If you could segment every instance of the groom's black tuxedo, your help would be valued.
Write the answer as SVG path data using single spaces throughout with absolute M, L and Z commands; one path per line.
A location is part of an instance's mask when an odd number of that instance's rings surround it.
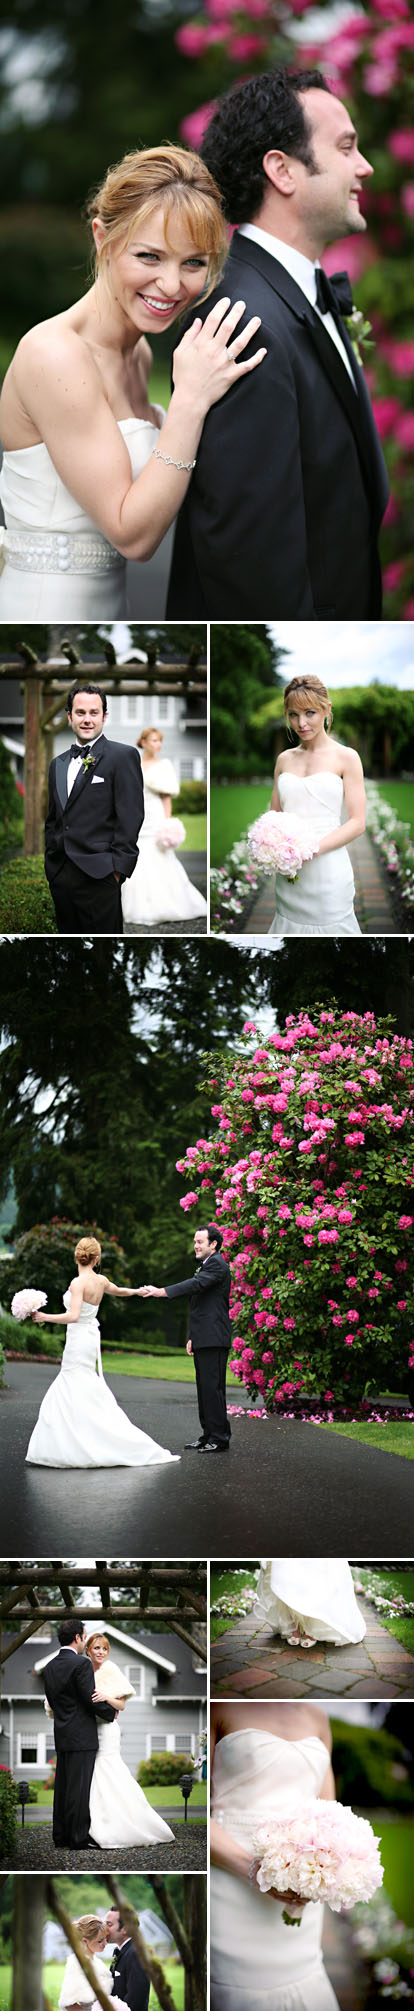
M 116 1948 L 110 1966 L 112 1975 L 114 1979 L 114 1995 L 125 2001 L 128 2007 L 128 2011 L 147 2011 L 150 1991 L 150 1982 L 142 1968 L 132 1941 L 128 1940 L 120 1948 Z
M 230 1426 L 226 1408 L 226 1374 L 227 1358 L 231 1342 L 231 1325 L 229 1313 L 229 1303 L 231 1278 L 229 1266 L 219 1250 L 208 1256 L 193 1277 L 167 1287 L 166 1296 L 170 1299 L 188 1296 L 191 1301 L 191 1336 L 194 1359 L 200 1420 L 203 1437 L 226 1445 L 230 1438 Z
M 220 283 L 199 310 L 204 320 L 214 300 L 226 294 L 246 302 L 246 318 L 259 313 L 262 324 L 246 356 L 264 343 L 268 354 L 262 363 L 212 407 L 205 422 L 194 474 L 177 522 L 167 612 L 170 617 L 253 618 L 295 617 L 300 619 L 363 618 L 381 613 L 381 582 L 376 540 L 388 497 L 387 475 L 363 374 L 342 321 L 339 329 L 353 368 L 355 391 L 334 341 L 297 283 L 277 260 L 260 245 L 236 232 Z
M 89 1829 L 89 1793 L 98 1742 L 96 1716 L 111 1722 L 115 1716 L 114 1707 L 103 1701 L 95 1705 L 91 1701 L 95 1683 L 93 1668 L 89 1658 L 78 1655 L 70 1648 L 63 1648 L 47 1665 L 43 1678 L 47 1700 L 53 1712 L 57 1760 L 53 1809 L 53 1835 L 55 1844 L 81 1848 L 87 1846 Z
M 107 740 L 103 734 L 91 746 L 91 760 L 78 774 L 68 797 L 67 778 L 73 747 L 53 759 L 49 770 L 49 801 L 45 829 L 45 870 L 55 904 L 59 929 L 69 933 L 109 933 L 122 931 L 120 887 L 114 875 L 119 875 L 120 881 L 131 876 L 138 856 L 137 838 L 144 816 L 142 772 L 138 750 Z

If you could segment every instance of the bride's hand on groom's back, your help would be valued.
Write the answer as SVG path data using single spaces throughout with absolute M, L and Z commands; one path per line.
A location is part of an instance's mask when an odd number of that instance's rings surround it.
M 257 350 L 252 357 L 241 361 L 244 351 L 260 326 L 260 316 L 252 317 L 241 332 L 236 331 L 245 310 L 245 303 L 239 300 L 230 307 L 229 298 L 225 297 L 215 303 L 204 323 L 197 317 L 183 337 L 174 354 L 173 369 L 174 389 L 179 391 L 181 400 L 188 393 L 192 408 L 199 406 L 204 415 L 234 384 L 238 378 L 254 370 L 267 353 L 264 347 Z

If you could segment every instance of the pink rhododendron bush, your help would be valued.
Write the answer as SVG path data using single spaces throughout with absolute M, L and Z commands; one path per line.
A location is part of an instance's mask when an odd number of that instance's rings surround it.
M 246 1022 L 243 1040 L 210 1077 L 214 1134 L 191 1145 L 177 1169 L 192 1179 L 180 1205 L 187 1211 L 201 1202 L 205 1221 L 216 1219 L 223 1233 L 223 1249 L 232 1270 L 231 1316 L 234 1334 L 231 1367 L 253 1398 L 260 1393 L 269 1412 L 316 1397 L 323 1403 L 369 1401 L 375 1391 L 395 1389 L 405 1393 L 414 1362 L 412 1335 L 413 1290 L 411 1254 L 414 1230 L 413 1136 L 414 1070 L 412 1042 L 395 1034 L 390 1021 L 376 1021 L 373 1015 L 321 1010 L 317 1017 L 288 1015 L 284 1032 L 272 1031 L 254 1047 L 255 1026 Z

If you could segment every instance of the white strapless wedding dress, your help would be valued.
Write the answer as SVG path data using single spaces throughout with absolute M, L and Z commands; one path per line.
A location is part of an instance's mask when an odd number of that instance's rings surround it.
M 7 529 L 0 533 L 3 570 L 0 579 L 0 621 L 39 621 L 86 620 L 99 622 L 123 617 L 127 614 L 126 561 L 102 534 L 61 481 L 44 442 L 30 447 L 4 452 L 0 492 Z M 128 449 L 133 480 L 142 472 L 156 443 L 165 414 L 162 408 L 154 405 L 160 424 L 130 416 L 117 422 Z
M 26 1455 L 27 1462 L 55 1468 L 96 1468 L 119 1466 L 138 1467 L 163 1464 L 179 1458 L 160 1446 L 144 1432 L 132 1424 L 116 1401 L 103 1377 L 101 1360 L 99 1323 L 93 1308 L 83 1302 L 78 1323 L 68 1324 L 60 1372 L 45 1395 Z M 70 1287 L 63 1296 L 66 1310 L 70 1302 Z
M 144 821 L 139 834 L 139 855 L 133 874 L 124 883 L 122 889 L 122 905 L 124 925 L 127 929 L 129 924 L 151 926 L 164 921 L 185 921 L 207 914 L 207 905 L 203 895 L 191 883 L 174 848 L 163 849 L 158 842 L 158 835 L 165 825 L 166 821 L 162 800 L 163 795 L 174 797 L 179 794 L 179 783 L 169 759 L 161 759 L 147 764 L 143 770 L 144 792 Z
M 174 1841 L 174 1833 L 148 1802 L 139 1784 L 135 1781 L 121 1757 L 119 1719 L 108 1723 L 97 1721 L 99 1749 L 95 1762 L 90 1793 L 90 1834 L 101 1847 L 110 1849 Z
M 257 1600 L 273 1631 L 287 1637 L 300 1626 L 303 1632 L 319 1641 L 327 1641 L 339 1646 L 362 1641 L 366 1631 L 365 1623 L 358 1610 L 349 1563 L 344 1559 L 311 1559 L 262 1560 L 257 1587 Z
M 337 2000 L 326 1975 L 321 1950 L 323 1907 L 311 1901 L 304 1909 L 300 1926 L 287 1926 L 283 1921 L 283 1901 L 275 1901 L 238 1877 L 213 1867 L 211 1877 L 211 2011 L 338 2011 Z M 252 1834 L 257 1819 L 319 1795 L 328 1765 L 328 1753 L 323 1742 L 313 1735 L 292 1742 L 253 1727 L 235 1731 L 220 1738 L 214 1753 L 212 1813 L 254 1856 Z
M 304 863 L 295 882 L 277 873 L 275 883 L 276 911 L 268 933 L 280 935 L 331 936 L 356 935 L 361 933 L 354 911 L 354 878 L 347 847 L 343 847 Z M 304 778 L 289 771 L 282 772 L 278 784 L 281 809 L 304 819 L 319 838 L 338 828 L 341 822 L 344 799 L 343 779 L 334 772 L 322 770 Z

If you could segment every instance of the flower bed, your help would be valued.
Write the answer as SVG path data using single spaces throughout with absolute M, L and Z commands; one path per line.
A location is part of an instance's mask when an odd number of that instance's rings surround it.
M 387 1893 L 383 1889 L 368 1904 L 357 1904 L 351 1914 L 352 1938 L 356 1949 L 370 1969 L 372 1990 L 367 2003 L 373 2006 L 385 1998 L 414 2002 L 414 1933 L 395 1912 Z
M 414 922 L 414 843 L 409 826 L 398 819 L 392 807 L 380 794 L 374 783 L 368 782 L 366 786 L 367 812 L 366 827 L 378 850 L 383 864 L 390 879 L 390 894 L 397 896 L 398 918 L 404 930 Z
M 222 868 L 212 870 L 210 877 L 211 933 L 230 933 L 240 929 L 241 918 L 245 921 L 256 894 L 264 882 L 264 876 L 253 864 L 249 854 L 247 836 L 243 835 L 233 846 Z
M 345 1406 L 340 1415 L 354 1419 L 356 1405 L 362 1405 L 362 1417 L 377 1420 L 375 1394 L 384 1389 L 405 1397 L 414 1357 L 411 1338 L 414 1297 L 410 1268 L 410 1240 L 414 1226 L 414 1180 L 411 1168 L 414 1085 L 412 1042 L 395 1034 L 389 1021 L 376 1022 L 373 1015 L 325 1011 L 313 1019 L 305 1012 L 288 1016 L 284 1033 L 273 1031 L 252 1051 L 253 1022 L 244 1024 L 245 1044 L 214 1063 L 212 1116 L 215 1121 L 213 1136 L 191 1145 L 177 1169 L 195 1180 L 180 1204 L 186 1212 L 200 1202 L 219 1222 L 232 1273 L 231 1318 L 235 1330 L 231 1368 L 254 1400 L 261 1396 L 267 1412 L 306 1415 L 332 1422 L 336 1406 Z

